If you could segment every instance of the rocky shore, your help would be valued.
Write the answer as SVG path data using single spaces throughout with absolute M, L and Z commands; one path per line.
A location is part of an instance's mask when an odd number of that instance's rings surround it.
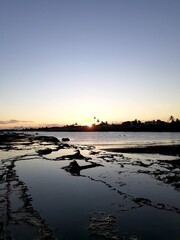
M 147 191 L 152 188 L 158 189 L 167 194 L 171 192 L 175 196 L 179 196 L 180 180 L 179 156 L 180 156 L 179 146 L 152 146 L 141 148 L 134 148 L 112 149 L 97 150 L 92 146 L 79 146 L 71 145 L 69 141 L 59 141 L 56 137 L 51 137 L 18 133 L 4 133 L 0 135 L 0 237 L 1 240 L 10 239 L 23 239 L 23 234 L 29 233 L 27 239 L 35 239 L 39 240 L 48 239 L 63 239 L 63 236 L 56 235 L 52 227 L 48 223 L 48 219 L 44 219 L 39 211 L 33 207 L 33 199 L 25 182 L 23 182 L 18 174 L 16 163 L 20 161 L 32 161 L 43 160 L 61 164 L 61 171 L 65 171 L 73 182 L 73 177 L 81 177 L 82 182 L 84 178 L 105 188 L 111 199 L 112 191 L 116 197 L 116 201 L 112 201 L 110 207 L 111 211 L 103 212 L 98 208 L 96 212 L 89 212 L 89 227 L 85 230 L 88 232 L 87 239 L 143 239 L 147 239 L 149 233 L 142 229 L 138 231 L 132 231 L 132 227 L 130 223 L 133 218 L 133 212 L 142 209 L 145 217 L 147 209 L 153 209 L 155 216 L 157 212 L 164 211 L 167 217 L 169 213 L 174 214 L 175 218 L 180 218 L 180 209 L 179 202 L 175 200 L 160 196 L 155 197 L 153 191 Z M 124 153 L 142 154 L 163 154 L 167 157 L 163 160 L 138 158 L 132 159 Z M 127 214 L 129 217 L 129 225 L 124 225 Z M 175 236 L 180 233 L 177 229 L 175 233 L 171 239 L 176 239 Z M 162 230 L 159 229 L 157 235 L 164 236 Z M 138 190 L 140 185 L 142 188 L 141 192 Z M 69 154 L 63 154 L 63 152 L 69 152 Z M 96 200 L 93 205 L 96 206 Z M 122 224 L 123 228 L 119 228 Z

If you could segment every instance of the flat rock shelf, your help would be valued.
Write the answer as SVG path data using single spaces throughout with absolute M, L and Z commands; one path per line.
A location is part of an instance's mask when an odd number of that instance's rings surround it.
M 98 149 L 91 145 L 78 145 L 72 144 L 68 136 L 68 141 L 60 140 L 53 136 L 40 136 L 36 134 L 31 134 L 10 132 L 0 134 L 0 240 L 13 239 L 24 240 L 24 236 L 28 239 L 42 240 L 47 239 L 62 239 L 73 240 L 77 239 L 90 240 L 116 239 L 123 240 L 138 240 L 166 239 L 177 240 L 180 235 L 180 170 L 179 166 L 180 160 L 180 145 L 151 146 L 132 148 L 112 148 Z

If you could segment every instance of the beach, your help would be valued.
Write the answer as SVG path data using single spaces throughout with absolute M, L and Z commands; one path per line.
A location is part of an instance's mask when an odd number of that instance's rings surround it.
M 179 200 L 180 178 L 180 148 L 178 136 L 172 143 L 165 141 L 162 145 L 162 140 L 156 139 L 152 142 L 141 144 L 141 135 L 138 146 L 129 136 L 130 141 L 118 142 L 113 145 L 111 140 L 105 145 L 106 141 L 98 140 L 94 145 L 90 140 L 83 141 L 85 135 L 79 134 L 82 142 L 70 141 L 75 136 L 66 134 L 66 138 L 61 139 L 54 134 L 20 133 L 4 133 L 0 135 L 0 200 L 1 204 L 0 211 L 0 239 L 24 239 L 24 233 L 27 239 L 65 239 L 69 240 L 80 239 L 123 239 L 128 240 L 143 239 L 147 240 L 154 239 L 168 239 L 176 240 L 180 235 L 180 204 Z M 128 135 L 119 133 L 122 140 Z M 111 139 L 111 132 L 107 139 Z

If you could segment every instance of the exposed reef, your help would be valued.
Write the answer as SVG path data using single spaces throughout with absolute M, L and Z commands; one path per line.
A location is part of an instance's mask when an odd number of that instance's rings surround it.
M 32 203 L 32 199 L 29 194 L 29 190 L 25 183 L 20 180 L 15 168 L 15 162 L 20 161 L 33 159 L 34 157 L 39 158 L 36 154 L 28 154 L 26 155 L 18 155 L 20 156 L 5 159 L 1 159 L 0 164 L 0 224 L 0 239 L 3 240 L 12 239 L 16 239 L 16 232 L 22 230 L 25 225 L 27 228 L 31 229 L 32 235 L 32 239 L 42 240 L 43 239 L 55 239 L 52 231 L 48 226 L 44 220 L 37 211 L 33 208 Z M 53 137 L 39 137 L 30 135 L 20 134 L 8 134 L 0 135 L 0 144 L 1 150 L 7 151 L 10 150 L 18 150 L 24 149 L 24 146 L 36 144 L 38 143 L 40 146 L 44 144 L 56 144 L 60 141 Z M 13 202 L 18 202 L 17 207 Z M 23 240 L 23 233 L 21 238 Z M 13 229 L 12 231 L 12 226 L 14 226 Z
M 24 226 L 29 229 L 33 239 L 39 240 L 50 239 L 64 239 L 55 235 L 53 229 L 41 215 L 40 212 L 33 207 L 33 200 L 28 187 L 19 177 L 16 167 L 16 162 L 30 160 L 30 161 L 43 160 L 62 163 L 59 168 L 64 175 L 64 169 L 73 180 L 74 175 L 78 181 L 85 179 L 96 184 L 99 184 L 115 195 L 118 200 L 117 203 L 112 197 L 111 210 L 104 212 L 100 211 L 89 213 L 89 226 L 87 230 L 90 235 L 90 239 L 103 239 L 118 240 L 142 239 L 135 234 L 128 233 L 119 228 L 119 223 L 121 216 L 132 211 L 150 208 L 156 211 L 165 211 L 179 216 L 180 212 L 179 203 L 176 201 L 170 201 L 160 196 L 157 199 L 151 192 L 147 194 L 148 190 L 152 183 L 154 187 L 159 186 L 159 189 L 165 189 L 166 194 L 167 188 L 176 196 L 178 196 L 180 187 L 180 157 L 179 145 L 171 146 L 153 146 L 142 148 L 133 148 L 97 150 L 92 146 L 74 146 L 66 143 L 66 141 L 60 141 L 54 137 L 41 136 L 18 133 L 0 134 L 0 228 L 0 240 L 16 239 L 16 231 L 22 231 L 22 236 L 21 240 L 23 239 L 23 230 Z M 153 160 L 149 159 L 143 160 L 137 158 L 133 160 L 125 155 L 126 151 L 128 153 L 149 153 L 166 155 L 167 159 L 170 154 L 175 159 L 167 160 Z M 138 191 L 140 185 L 143 190 Z
M 117 220 L 115 216 L 113 215 L 108 215 L 104 212 L 96 212 L 90 215 L 90 223 L 89 230 L 92 236 L 104 239 L 113 240 L 118 240 L 119 238 L 117 232 L 118 234 L 118 228 L 116 225 Z

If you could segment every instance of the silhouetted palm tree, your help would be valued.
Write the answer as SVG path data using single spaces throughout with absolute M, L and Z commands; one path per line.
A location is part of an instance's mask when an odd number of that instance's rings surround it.
M 174 122 L 174 117 L 171 115 L 169 118 L 169 122 Z

